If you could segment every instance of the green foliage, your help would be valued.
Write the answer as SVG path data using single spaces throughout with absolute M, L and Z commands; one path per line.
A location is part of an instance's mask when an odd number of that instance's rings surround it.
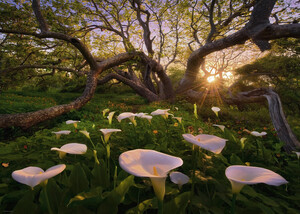
M 267 56 L 258 60 L 251 64 L 241 67 L 235 71 L 241 76 L 240 80 L 240 84 L 234 90 L 247 90 L 252 89 L 255 87 L 267 87 L 272 86 L 276 91 L 279 95 L 284 106 L 284 109 L 287 114 L 299 114 L 300 92 L 299 88 L 300 66 L 300 60 L 298 56 L 293 57 L 281 56 L 267 55 Z
M 180 100 L 174 105 L 165 102 L 157 102 L 144 105 L 145 101 L 130 93 L 121 96 L 110 94 L 96 95 L 92 101 L 79 111 L 74 111 L 64 116 L 52 123 L 53 128 L 33 131 L 22 137 L 16 137 L 13 133 L 14 139 L 10 140 L 6 137 L 0 145 L 0 163 L 8 163 L 8 167 L 1 166 L 0 177 L 0 212 L 14 211 L 18 213 L 30 206 L 31 213 L 48 213 L 44 189 L 39 186 L 35 187 L 33 191 L 26 186 L 13 181 L 10 174 L 15 170 L 30 166 L 36 166 L 46 169 L 56 164 L 63 163 L 67 165 L 65 171 L 53 178 L 49 179 L 46 188 L 48 200 L 54 213 L 149 213 L 156 212 L 158 204 L 149 180 L 145 178 L 134 178 L 123 171 L 118 164 L 118 157 L 122 152 L 137 148 L 152 149 L 183 158 L 184 165 L 177 170 L 191 177 L 194 163 L 196 167 L 194 193 L 190 200 L 192 182 L 183 185 L 181 189 L 167 179 L 166 184 L 166 193 L 164 201 L 164 213 L 185 213 L 189 211 L 193 213 L 229 213 L 231 202 L 231 186 L 224 173 L 227 166 L 234 165 L 243 165 L 247 162 L 252 166 L 265 167 L 278 173 L 289 181 L 289 185 L 276 187 L 260 184 L 244 187 L 236 200 L 237 212 L 254 213 L 296 213 L 299 208 L 299 179 L 297 175 L 300 171 L 299 163 L 295 154 L 287 154 L 282 150 L 283 143 L 279 141 L 273 128 L 266 109 L 262 106 L 259 111 L 254 106 L 241 112 L 235 107 L 220 106 L 221 110 L 218 118 L 208 105 L 198 106 L 198 120 L 194 116 L 194 108 L 192 104 Z M 181 134 L 189 132 L 195 135 L 200 133 L 211 134 L 227 139 L 226 145 L 221 154 L 217 155 L 201 149 L 196 163 L 193 158 L 191 144 L 183 140 Z M 182 125 L 176 120 L 169 117 L 166 121 L 160 116 L 154 116 L 150 124 L 146 119 L 136 118 L 137 126 L 130 125 L 128 120 L 124 119 L 119 123 L 114 116 L 112 125 L 108 124 L 107 118 L 102 116 L 102 111 L 105 107 L 115 112 L 115 116 L 125 111 L 144 112 L 149 113 L 157 109 L 170 109 L 170 113 L 182 118 Z M 79 95 L 72 93 L 44 93 L 24 92 L 3 94 L 3 97 L 16 97 L 11 106 L 26 104 L 27 99 L 31 99 L 37 103 L 41 102 L 40 98 L 43 94 L 49 102 L 54 100 L 57 104 L 67 102 Z M 49 150 L 53 147 L 58 147 L 71 142 L 79 142 L 88 145 L 88 152 L 83 155 L 73 155 L 67 154 L 65 158 L 61 160 L 56 152 Z M 113 133 L 110 138 L 111 156 L 108 166 L 106 160 L 106 150 L 101 140 L 100 128 L 119 128 L 123 132 Z M 100 164 L 95 164 L 91 143 L 79 130 L 87 130 L 96 148 Z M 255 137 L 247 133 L 245 130 L 267 131 L 267 135 L 263 137 Z M 71 134 L 62 136 L 58 140 L 52 132 L 59 130 L 70 130 Z M 71 125 L 64 124 L 67 119 L 77 119 L 81 121 L 76 129 Z M 287 118 L 295 124 L 292 128 L 299 134 L 297 127 L 297 118 Z M 226 125 L 224 132 L 212 124 Z M 242 148 L 240 140 L 243 137 L 247 138 Z M 117 174 L 113 173 L 117 166 Z

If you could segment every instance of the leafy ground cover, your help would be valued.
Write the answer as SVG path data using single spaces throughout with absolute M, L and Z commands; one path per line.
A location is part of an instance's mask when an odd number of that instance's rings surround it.
M 94 99 L 79 111 L 74 111 L 29 130 L 11 129 L 1 130 L 0 157 L 1 166 L 0 177 L 0 212 L 23 213 L 24 209 L 34 213 L 157 213 L 159 205 L 149 178 L 134 177 L 120 168 L 118 158 L 124 152 L 140 148 L 153 150 L 181 158 L 184 164 L 175 170 L 189 176 L 189 182 L 181 187 L 173 183 L 167 178 L 163 209 L 164 213 L 231 213 L 232 200 L 231 185 L 225 175 L 226 167 L 233 165 L 247 165 L 267 168 L 279 174 L 290 183 L 276 187 L 264 184 L 246 185 L 236 197 L 236 213 L 298 213 L 300 209 L 300 165 L 296 154 L 287 154 L 282 150 L 283 143 L 279 141 L 271 124 L 267 110 L 263 106 L 254 110 L 239 112 L 236 108 L 220 106 L 221 110 L 217 117 L 210 106 L 198 106 L 196 119 L 194 105 L 180 100 L 173 104 L 160 102 L 148 104 L 136 95 L 129 93 L 121 95 L 108 94 L 96 95 Z M 78 94 L 66 93 L 8 92 L 1 94 L 0 113 L 12 113 L 30 111 L 66 102 L 73 99 Z M 30 166 L 40 167 L 45 170 L 57 164 L 66 164 L 66 170 L 49 180 L 47 185 L 37 185 L 33 189 L 12 179 L 11 172 Z M 186 133 L 215 135 L 228 140 L 225 147 L 219 155 L 188 143 L 181 135 Z M 137 127 L 126 118 L 120 122 L 115 118 L 123 112 L 143 112 L 149 114 L 157 109 L 170 109 L 168 112 L 176 117 L 182 117 L 182 122 L 169 115 L 167 120 L 160 116 L 153 116 L 151 123 L 146 119 L 136 117 Z M 87 145 L 88 149 L 84 155 L 74 155 L 68 154 L 62 159 L 50 148 L 59 147 L 68 143 L 79 143 Z M 121 132 L 112 133 L 107 144 L 103 139 L 103 134 L 98 130 L 107 128 L 121 129 Z M 248 133 L 255 130 L 259 132 L 266 131 L 267 135 L 260 137 L 254 136 Z M 62 130 L 71 130 L 70 134 L 58 137 L 53 133 Z M 66 124 L 66 120 L 80 120 L 76 127 L 72 124 Z M 107 115 L 111 112 L 115 112 L 111 124 L 108 123 Z M 225 125 L 224 131 L 212 124 Z M 108 108 L 109 112 L 104 116 L 102 111 Z M 292 124 L 295 132 L 299 135 L 299 130 Z M 89 133 L 88 137 L 81 132 L 85 130 Z

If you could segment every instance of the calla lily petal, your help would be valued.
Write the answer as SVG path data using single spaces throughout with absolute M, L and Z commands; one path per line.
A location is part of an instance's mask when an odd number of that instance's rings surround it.
M 111 110 L 107 108 L 102 111 L 103 115 L 104 118 L 106 114 L 107 113 Z
M 300 152 L 294 151 L 292 152 L 296 154 L 298 159 L 300 158 Z
M 61 130 L 63 131 L 53 132 L 51 133 L 62 135 L 67 135 L 71 133 L 71 131 L 67 130 Z
M 159 200 L 162 201 L 165 193 L 165 183 L 166 177 L 169 171 L 182 165 L 183 163 L 182 159 L 180 158 L 169 155 L 152 150 L 137 149 L 122 153 L 119 157 L 119 163 L 122 169 L 129 173 L 139 177 L 148 177 L 150 178 L 156 195 Z
M 67 135 L 71 133 L 71 131 L 67 130 L 61 130 L 63 131 L 53 132 L 52 133 L 56 134 L 57 139 L 59 139 L 61 135 Z
M 112 122 L 113 116 L 115 112 L 113 111 L 114 112 L 110 112 L 107 118 L 108 118 L 109 123 L 111 126 Z
M 85 130 L 80 130 L 79 132 L 83 134 L 89 139 L 90 139 L 89 132 L 88 132 Z
M 140 177 L 166 177 L 169 171 L 182 165 L 183 163 L 182 159 L 180 158 L 169 155 L 159 152 L 153 150 L 141 149 L 135 149 L 137 150 L 132 150 L 122 153 L 119 158 L 119 162 L 122 169 L 133 175 Z M 155 167 L 157 173 L 155 173 L 153 167 Z
M 251 134 L 251 135 L 259 137 L 263 136 L 267 134 L 266 132 L 262 132 L 260 133 L 256 131 L 253 131 L 249 133 Z
M 225 146 L 227 139 L 225 139 L 212 135 L 202 134 L 195 136 L 194 136 L 191 134 L 185 134 L 181 135 L 183 136 L 185 140 L 196 145 L 197 145 L 202 148 L 210 151 L 216 154 L 218 154 L 222 151 Z
M 147 115 L 149 113 L 145 113 L 139 112 L 141 113 L 138 113 L 134 116 L 138 117 L 141 117 Z
M 220 109 L 219 107 L 213 107 L 211 108 L 212 110 L 216 115 L 217 117 L 218 115 L 218 111 L 219 113 Z
M 99 130 L 103 133 L 105 142 L 108 142 L 110 135 L 114 132 L 119 132 L 123 130 L 119 129 L 101 129 Z
M 121 121 L 122 120 L 127 118 L 131 120 L 130 121 L 136 126 L 137 125 L 135 119 L 136 114 L 135 114 L 131 112 L 123 112 L 125 113 L 121 113 L 117 118 L 117 119 L 120 123 Z
M 81 121 L 72 120 L 68 120 L 67 119 L 66 124 L 70 124 L 79 123 Z
M 51 148 L 52 151 L 56 151 L 72 154 L 85 154 L 87 150 L 87 146 L 85 144 L 75 143 L 69 143 L 64 145 L 60 148 L 55 148 L 57 147 Z
M 77 127 L 77 123 L 81 122 L 80 121 L 72 120 L 68 120 L 67 119 L 66 124 L 73 124 L 76 129 Z
M 172 117 L 175 119 L 181 124 L 182 120 L 182 117 Z
M 165 119 L 167 119 L 169 115 L 173 116 L 174 115 L 167 112 L 171 109 L 158 109 L 156 110 L 152 112 L 151 111 L 151 115 L 155 116 L 156 115 L 160 115 Z
M 225 126 L 223 125 L 212 124 L 214 125 L 211 125 L 219 128 L 224 132 Z
M 186 175 L 180 172 L 171 172 L 170 174 L 170 178 L 172 182 L 179 185 L 180 188 L 183 184 L 184 184 L 188 183 L 189 179 L 190 178 Z
M 144 115 L 140 117 L 146 119 L 150 122 L 148 123 L 151 123 L 152 117 L 153 116 L 148 115 Z
M 32 188 L 37 185 L 55 176 L 63 171 L 66 167 L 66 165 L 65 164 L 62 164 L 51 167 L 44 172 L 44 170 L 38 167 L 32 167 L 32 166 L 24 168 L 24 169 L 14 171 L 12 174 L 13 179 L 20 183 L 25 184 L 32 187 Z
M 230 166 L 226 169 L 225 174 L 231 183 L 233 193 L 239 193 L 242 188 L 245 184 L 251 184 L 264 183 L 270 185 L 277 186 L 288 183 L 283 177 L 276 173 L 270 170 L 264 168 L 248 166 L 238 165 L 233 165 L 235 166 Z

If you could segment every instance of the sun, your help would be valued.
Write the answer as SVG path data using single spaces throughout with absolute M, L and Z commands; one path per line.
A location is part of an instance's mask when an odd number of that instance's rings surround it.
M 207 78 L 208 83 L 211 83 L 215 81 L 215 77 L 213 76 L 211 76 Z

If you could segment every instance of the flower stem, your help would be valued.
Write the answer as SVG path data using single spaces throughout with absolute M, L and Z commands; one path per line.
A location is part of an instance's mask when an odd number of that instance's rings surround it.
M 163 214 L 163 200 L 159 200 L 158 198 L 158 214 Z
M 117 166 L 115 166 L 114 177 L 114 185 L 113 183 L 114 186 L 114 190 L 116 188 L 117 178 Z
M 231 213 L 231 214 L 235 214 L 235 205 L 237 194 L 233 194 L 232 199 Z
M 183 123 L 181 123 L 181 128 L 182 126 L 183 133 L 185 133 L 185 129 Z
M 43 189 L 44 196 L 46 201 L 48 212 L 50 214 L 54 214 L 54 213 L 51 208 L 48 196 L 47 192 L 46 188 L 47 190 L 47 185 L 45 185 Z
M 197 155 L 195 145 L 193 145 L 192 158 L 193 164 L 192 179 L 192 185 L 191 189 L 190 200 L 189 199 L 190 203 L 192 202 L 191 201 L 194 195 L 195 181 L 195 174 L 197 162 Z M 191 205 L 189 207 L 189 213 L 191 213 Z
M 91 139 L 90 137 L 89 139 L 94 149 L 96 149 L 96 148 L 92 140 Z

